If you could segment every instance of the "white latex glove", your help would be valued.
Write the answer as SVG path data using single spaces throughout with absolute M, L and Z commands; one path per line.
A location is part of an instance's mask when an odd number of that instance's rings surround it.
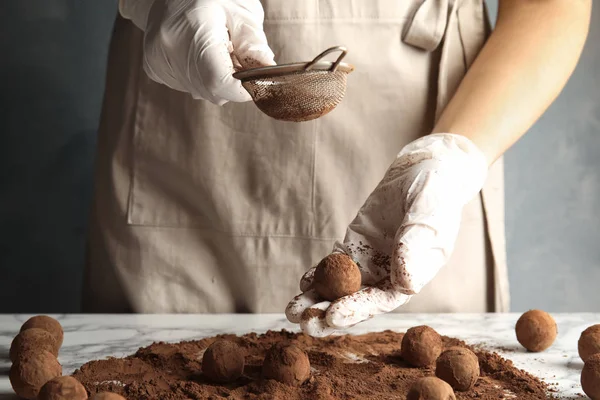
M 409 144 L 402 150 L 372 194 L 368 198 L 348 228 L 343 243 L 336 243 L 332 252 L 345 253 L 354 259 L 361 271 L 363 290 L 330 303 L 321 299 L 311 287 L 314 273 L 314 267 L 303 276 L 300 283 L 301 294 L 295 297 L 287 306 L 286 315 L 289 321 L 300 324 L 304 332 L 313 336 L 325 336 L 339 330 L 353 326 L 378 314 L 390 312 L 406 303 L 428 283 L 449 260 L 459 231 L 463 206 L 471 200 L 482 188 L 487 176 L 488 165 L 484 154 L 468 139 L 462 136 L 450 134 L 436 134 L 423 137 Z
M 123 16 L 130 19 L 145 32 L 143 68 L 152 80 L 166 85 L 173 89 L 190 93 L 195 99 L 203 99 L 219 105 L 229 102 L 244 102 L 252 99 L 237 79 L 233 78 L 234 66 L 247 68 L 274 64 L 274 55 L 268 44 L 263 29 L 264 12 L 260 0 L 120 0 L 120 11 Z

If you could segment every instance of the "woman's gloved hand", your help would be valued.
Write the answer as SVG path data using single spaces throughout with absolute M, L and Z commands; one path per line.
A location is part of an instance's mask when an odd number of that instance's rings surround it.
M 263 29 L 264 12 L 260 0 L 120 0 L 120 12 L 125 18 L 129 18 L 145 32 L 143 68 L 151 79 L 177 90 L 190 93 L 195 99 L 203 99 L 219 105 L 229 102 L 244 102 L 252 99 L 237 79 L 233 78 L 234 62 L 238 68 L 247 68 L 274 64 L 274 55 L 268 44 Z
M 331 302 L 323 301 L 311 287 L 314 273 L 314 267 L 302 277 L 300 285 L 301 294 L 295 297 L 287 306 L 286 315 L 290 322 L 300 323 L 303 331 L 312 336 L 326 336 L 336 331 L 353 326 L 378 314 L 390 312 L 406 303 L 428 283 L 449 260 L 459 230 L 463 206 L 471 200 L 482 188 L 487 176 L 488 165 L 485 155 L 466 137 L 450 134 L 433 134 L 421 138 L 409 144 L 402 150 L 372 194 L 368 198 L 348 228 L 343 243 L 336 243 L 332 252 L 345 253 L 354 259 L 361 271 L 363 289 L 356 293 Z M 304 312 L 310 308 L 325 311 L 320 312 Z

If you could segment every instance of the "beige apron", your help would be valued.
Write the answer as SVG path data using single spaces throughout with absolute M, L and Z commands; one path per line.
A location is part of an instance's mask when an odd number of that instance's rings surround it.
M 252 103 L 217 106 L 150 81 L 141 68 L 143 34 L 130 22 L 118 17 L 111 46 L 105 97 L 98 142 L 97 170 L 85 282 L 84 311 L 93 312 L 281 312 L 296 293 L 302 273 L 331 251 L 334 240 L 344 237 L 346 227 L 403 146 L 429 131 L 489 34 L 482 0 L 307 0 L 299 2 L 264 0 L 265 16 L 264 28 L 278 63 L 308 60 L 330 46 L 343 44 L 349 48 L 348 61 L 357 67 L 349 78 L 346 97 L 336 110 L 319 120 L 297 124 L 275 121 L 262 114 Z M 482 194 L 465 207 L 462 226 L 452 259 L 429 285 L 399 312 L 458 312 L 507 311 L 508 291 L 504 244 L 502 163 L 496 163 Z

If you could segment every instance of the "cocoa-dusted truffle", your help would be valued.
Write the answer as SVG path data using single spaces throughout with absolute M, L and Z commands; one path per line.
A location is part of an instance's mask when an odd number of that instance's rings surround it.
M 62 367 L 55 356 L 47 351 L 44 350 L 40 351 L 28 351 L 20 354 L 18 360 L 11 366 L 9 377 L 13 389 L 18 396 L 28 400 L 32 400 L 36 399 L 39 392 L 43 385 L 50 380 L 62 375 Z
M 40 315 L 32 317 L 25 322 L 22 326 L 20 332 L 33 328 L 43 329 L 47 331 L 53 335 L 56 341 L 58 348 L 62 347 L 64 335 L 63 329 L 59 322 L 55 319 L 51 317 L 44 315 Z
M 37 400 L 86 400 L 88 397 L 86 390 L 82 384 L 76 379 L 70 376 L 60 376 L 46 382 L 41 389 L 38 396 Z
M 202 364 L 202 371 L 212 381 L 221 383 L 232 382 L 241 376 L 244 369 L 245 359 L 243 351 L 236 343 L 225 340 L 218 340 L 209 346 L 204 354 Z
M 32 350 L 37 351 L 45 350 L 48 351 L 57 357 L 59 348 L 53 335 L 45 330 L 33 328 L 21 332 L 14 338 L 11 344 L 9 355 L 12 362 L 16 361 L 21 353 Z
M 310 363 L 307 354 L 296 346 L 283 343 L 277 343 L 269 349 L 264 360 L 262 369 L 263 377 L 267 379 L 273 379 L 291 386 L 298 386 L 305 382 L 310 376 Z
M 125 398 L 115 393 L 107 392 L 100 392 L 92 396 L 90 400 L 126 400 Z
M 361 274 L 358 267 L 348 255 L 335 253 L 326 257 L 317 265 L 314 275 L 314 288 L 320 296 L 329 301 L 333 301 L 340 298 L 357 292 L 361 286 Z
M 467 391 L 475 384 L 480 374 L 480 370 L 477 356 L 470 350 L 465 348 L 455 347 L 444 351 L 439 357 L 436 362 L 436 376 L 449 384 L 457 391 Z
M 585 363 L 581 373 L 581 382 L 582 388 L 586 395 L 592 399 L 592 400 L 596 400 L 600 399 L 600 354 L 595 354 L 590 356 Z
M 595 354 L 600 353 L 600 323 L 589 327 L 583 331 L 579 339 L 578 344 L 578 351 L 579 355 L 585 363 L 589 357 Z
M 531 352 L 540 352 L 551 346 L 555 339 L 558 331 L 556 323 L 550 314 L 540 310 L 530 310 L 522 315 L 517 322 L 515 327 L 517 339 L 521 345 Z
M 456 398 L 452 388 L 449 384 L 438 378 L 434 377 L 426 377 L 420 379 L 413 384 L 409 391 L 406 400 L 456 400 Z
M 416 326 L 407 330 L 402 340 L 401 347 L 401 357 L 410 364 L 416 367 L 422 367 L 432 365 L 442 352 L 443 346 L 441 336 L 435 330 L 428 326 Z

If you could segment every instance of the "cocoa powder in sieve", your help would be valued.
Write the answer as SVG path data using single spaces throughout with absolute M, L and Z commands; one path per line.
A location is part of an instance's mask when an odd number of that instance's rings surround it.
M 131 400 L 158 399 L 169 400 L 192 399 L 280 399 L 291 400 L 310 399 L 325 400 L 361 398 L 374 400 L 393 399 L 405 399 L 409 389 L 420 377 L 435 376 L 432 368 L 410 368 L 401 358 L 399 352 L 403 334 L 388 331 L 357 336 L 334 336 L 320 339 L 284 331 L 270 331 L 262 335 L 253 333 L 242 336 L 227 335 L 176 344 L 156 343 L 140 349 L 133 355 L 122 359 L 114 358 L 88 362 L 73 374 L 92 394 L 99 391 L 110 391 L 118 393 Z M 521 400 L 550 399 L 547 385 L 536 378 L 514 367 L 511 361 L 503 359 L 497 354 L 471 348 L 478 357 L 482 374 L 473 388 L 466 392 L 456 392 L 457 399 L 473 399 L 486 400 L 508 398 L 507 394 L 512 393 Z M 299 387 L 294 387 L 271 380 L 261 380 L 261 369 L 265 353 L 276 343 L 293 344 L 307 353 L 313 371 L 309 380 Z M 246 351 L 244 375 L 231 384 L 217 385 L 204 378 L 201 373 L 202 352 L 217 339 L 231 340 Z M 461 340 L 443 337 L 444 349 L 455 346 L 467 347 Z

